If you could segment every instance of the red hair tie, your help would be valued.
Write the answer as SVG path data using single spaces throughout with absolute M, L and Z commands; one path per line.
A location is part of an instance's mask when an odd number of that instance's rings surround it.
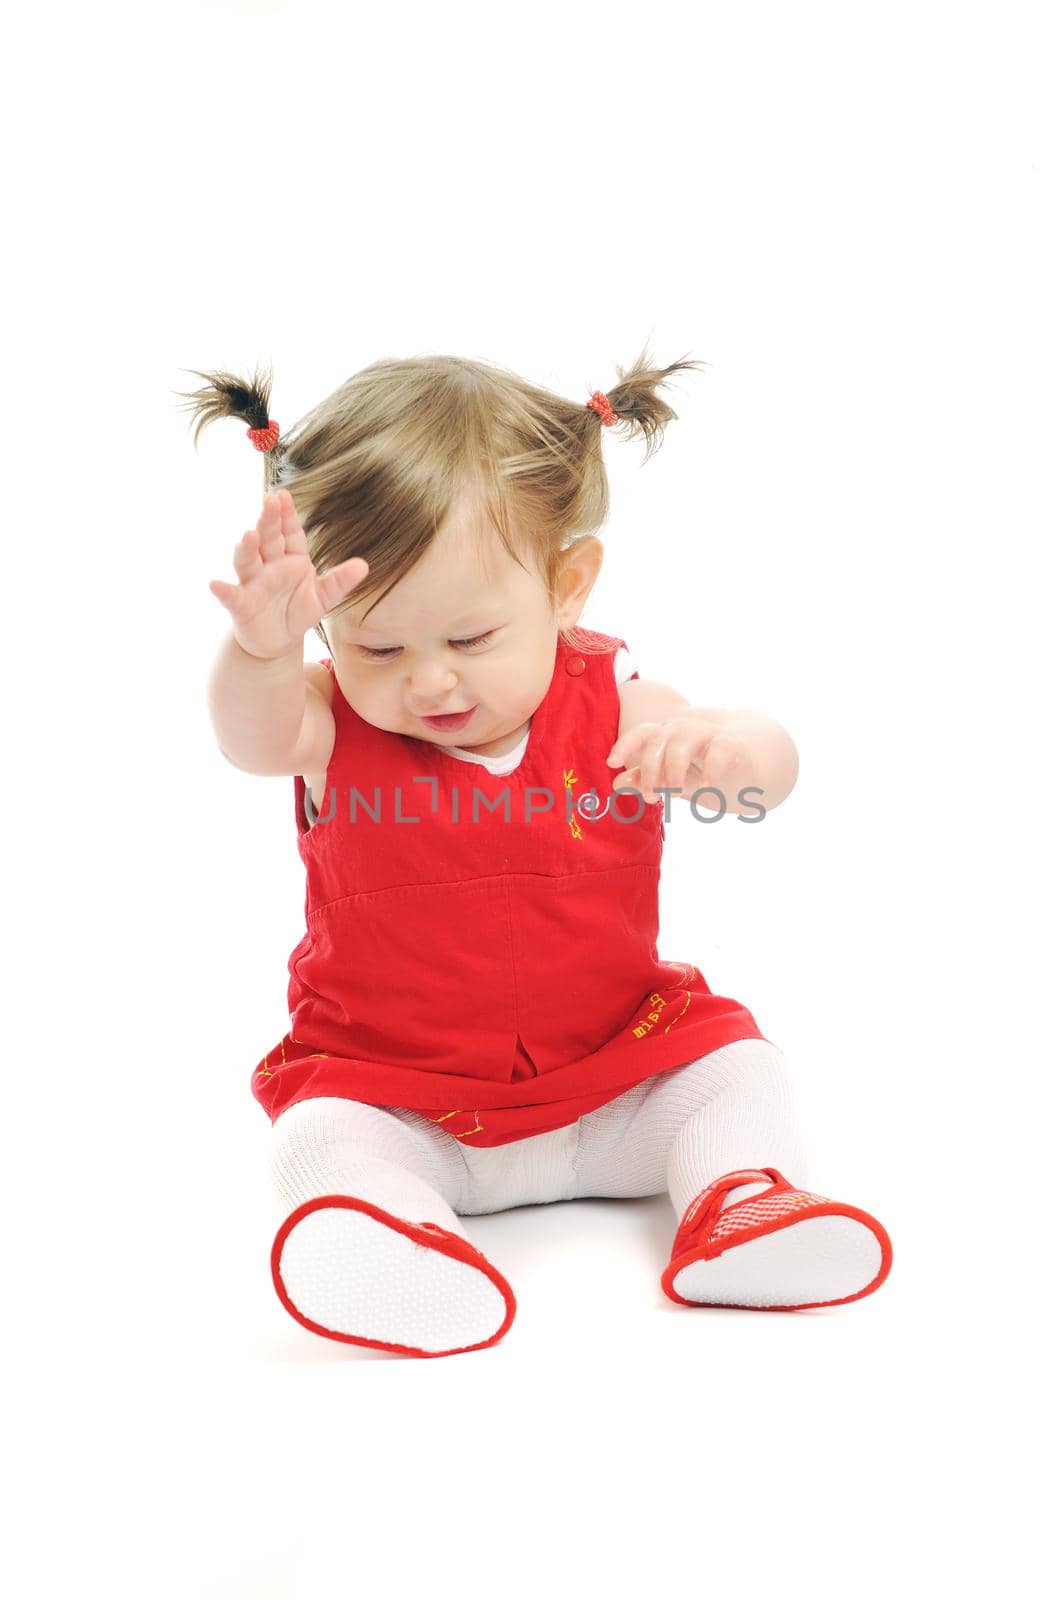
M 590 400 L 586 403 L 588 408 L 596 410 L 600 417 L 604 426 L 610 426 L 618 420 L 617 415 L 613 409 L 606 395 L 600 391 L 594 391 Z
M 279 424 L 271 419 L 265 428 L 248 428 L 247 433 L 257 451 L 265 453 L 272 449 L 278 442 L 280 433 Z

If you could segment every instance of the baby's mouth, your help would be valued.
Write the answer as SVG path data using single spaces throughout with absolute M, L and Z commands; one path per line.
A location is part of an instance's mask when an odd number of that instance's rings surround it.
M 425 716 L 420 719 L 431 727 L 444 731 L 450 731 L 464 727 L 476 709 L 475 705 L 462 712 L 432 716 Z

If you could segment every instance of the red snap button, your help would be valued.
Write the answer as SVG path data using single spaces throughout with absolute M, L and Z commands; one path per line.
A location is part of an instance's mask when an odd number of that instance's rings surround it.
M 579 657 L 572 657 L 568 659 L 567 668 L 568 673 L 573 676 L 581 674 L 585 669 L 586 663 L 584 659 Z

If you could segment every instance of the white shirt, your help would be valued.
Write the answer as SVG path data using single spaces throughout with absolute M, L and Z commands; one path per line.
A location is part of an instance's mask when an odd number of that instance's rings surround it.
M 458 759 L 481 765 L 494 775 L 506 775 L 515 770 L 522 760 L 526 750 L 530 731 L 530 726 L 518 745 L 512 750 L 501 755 L 491 756 L 477 754 L 458 747 L 441 746 L 445 752 Z M 628 680 L 634 673 L 636 669 L 628 651 L 622 647 L 617 650 L 615 658 L 615 677 L 618 685 Z

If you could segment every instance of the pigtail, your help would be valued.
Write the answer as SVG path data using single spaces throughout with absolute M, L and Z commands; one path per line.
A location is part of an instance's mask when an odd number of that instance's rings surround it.
M 642 436 L 648 461 L 676 414 L 661 392 L 675 375 L 705 364 L 685 358 L 659 368 L 646 345 L 606 393 L 593 388 L 579 400 L 552 392 L 490 363 L 443 355 L 378 360 L 353 375 L 281 435 L 270 414 L 272 374 L 268 369 L 246 378 L 224 371 L 193 372 L 206 386 L 180 397 L 192 412 L 195 442 L 203 428 L 220 417 L 238 418 L 264 458 L 266 492 L 282 486 L 290 491 L 316 572 L 327 573 L 355 555 L 367 560 L 372 580 L 358 592 L 374 606 L 420 561 L 453 509 L 460 488 L 476 487 L 478 503 L 511 558 L 540 576 L 552 596 L 573 541 L 602 529 L 610 509 L 601 430 L 621 427 L 621 437 Z M 328 649 L 320 621 L 315 631 Z
M 618 382 L 604 394 L 614 414 L 614 421 L 623 428 L 625 437 L 629 439 L 641 434 L 646 446 L 645 463 L 661 444 L 666 425 L 677 418 L 675 412 L 657 391 L 674 373 L 704 367 L 704 362 L 683 358 L 661 369 L 654 367 L 647 343 L 627 371 L 617 366 Z M 591 411 L 589 425 L 593 427 L 595 413 Z M 598 411 L 599 424 L 605 420 Z
M 280 479 L 284 452 L 278 425 L 268 416 L 273 377 L 271 369 L 261 373 L 257 368 L 249 381 L 227 372 L 201 372 L 194 369 L 185 369 L 206 380 L 206 387 L 190 394 L 179 392 L 190 404 L 178 408 L 192 411 L 194 421 L 193 444 L 197 449 L 199 435 L 204 427 L 221 417 L 235 417 L 247 424 L 248 436 L 264 456 L 265 486 L 267 490 Z

